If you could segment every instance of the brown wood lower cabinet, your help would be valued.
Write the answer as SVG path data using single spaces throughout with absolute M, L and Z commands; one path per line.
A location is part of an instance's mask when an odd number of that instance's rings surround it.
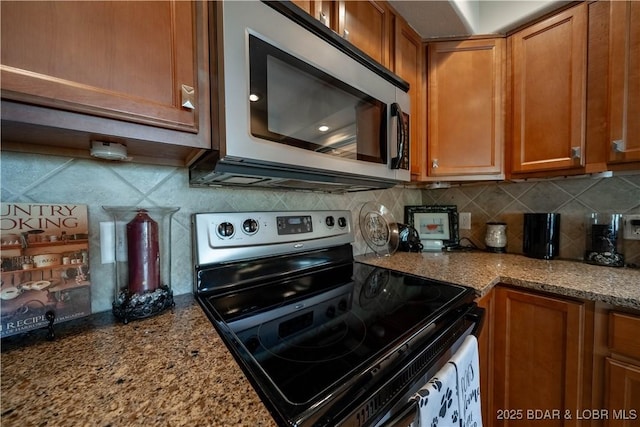
M 605 311 L 606 317 L 598 318 L 603 323 L 598 325 L 606 331 L 606 351 L 604 355 L 604 380 L 602 406 L 606 412 L 603 418 L 604 425 L 608 427 L 631 427 L 640 425 L 640 316 L 613 310 Z M 601 363 L 597 358 L 595 363 Z
M 605 386 L 605 425 L 611 427 L 630 427 L 640 425 L 640 366 L 619 361 L 611 358 L 607 358 L 605 364 L 605 374 L 607 379 Z
M 593 304 L 544 294 L 529 292 L 498 286 L 495 291 L 493 346 L 493 398 L 492 407 L 485 424 L 497 426 L 581 426 L 590 425 L 590 420 L 580 420 L 577 415 L 585 408 L 590 408 L 593 336 Z

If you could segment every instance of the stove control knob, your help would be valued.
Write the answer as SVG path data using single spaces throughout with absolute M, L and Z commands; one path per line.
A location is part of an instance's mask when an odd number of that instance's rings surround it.
M 219 223 L 217 230 L 219 236 L 223 238 L 227 238 L 233 236 L 234 232 L 235 232 L 233 224 L 232 224 L 228 222 L 224 222 L 220 224 Z
M 339 218 L 338 219 L 338 225 L 341 229 L 342 228 L 346 227 L 347 223 L 347 221 L 345 217 L 341 217 Z
M 247 234 L 251 235 L 256 233 L 257 232 L 259 227 L 258 222 L 254 219 L 246 219 L 243 223 L 242 228 L 243 226 L 243 231 Z
M 326 225 L 329 227 L 333 227 L 335 224 L 335 220 L 333 216 L 327 216 L 325 220 Z

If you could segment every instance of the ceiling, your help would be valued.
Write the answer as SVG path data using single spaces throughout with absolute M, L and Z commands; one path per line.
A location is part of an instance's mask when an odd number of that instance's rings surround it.
M 486 34 L 503 34 L 527 22 L 561 7 L 571 1 L 547 0 L 389 0 L 392 5 L 418 33 L 423 39 L 466 36 Z

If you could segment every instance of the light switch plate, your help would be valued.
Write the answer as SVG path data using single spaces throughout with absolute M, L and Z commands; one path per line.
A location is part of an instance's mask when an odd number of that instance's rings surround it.
M 640 240 L 640 214 L 624 214 L 623 217 L 623 238 L 627 240 Z

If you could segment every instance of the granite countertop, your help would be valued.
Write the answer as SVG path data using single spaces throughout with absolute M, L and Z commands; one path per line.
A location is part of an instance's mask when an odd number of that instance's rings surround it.
M 38 330 L 22 336 L 3 339 L 1 359 L 1 408 L 0 423 L 3 427 L 32 425 L 91 426 L 181 426 L 185 425 L 216 426 L 275 426 L 273 419 L 197 303 L 191 295 L 176 297 L 176 307 L 151 318 L 133 321 L 126 325 L 115 321 L 110 311 L 56 326 L 56 341 L 46 341 L 46 330 Z
M 56 325 L 56 341 L 46 341 L 46 328 L 2 340 L 0 422 L 3 427 L 31 425 L 162 426 L 199 425 L 214 426 L 276 426 L 275 422 L 192 295 L 176 296 L 176 307 L 153 317 L 124 324 L 116 321 L 110 311 Z M 517 255 L 470 252 L 466 253 L 397 253 L 389 257 L 359 256 L 358 261 L 408 273 L 473 287 L 481 297 L 499 282 L 568 296 L 600 301 L 629 308 L 640 309 L 640 270 L 593 266 L 578 262 L 536 260 Z
M 355 257 L 361 262 L 420 276 L 454 283 L 474 288 L 479 296 L 485 295 L 498 283 L 508 284 L 525 288 L 549 292 L 565 296 L 603 302 L 618 306 L 640 310 L 640 269 L 597 266 L 575 261 L 534 259 L 514 254 L 499 254 L 475 251 L 473 252 L 415 253 L 397 252 L 391 256 L 383 257 L 372 255 L 366 255 Z

